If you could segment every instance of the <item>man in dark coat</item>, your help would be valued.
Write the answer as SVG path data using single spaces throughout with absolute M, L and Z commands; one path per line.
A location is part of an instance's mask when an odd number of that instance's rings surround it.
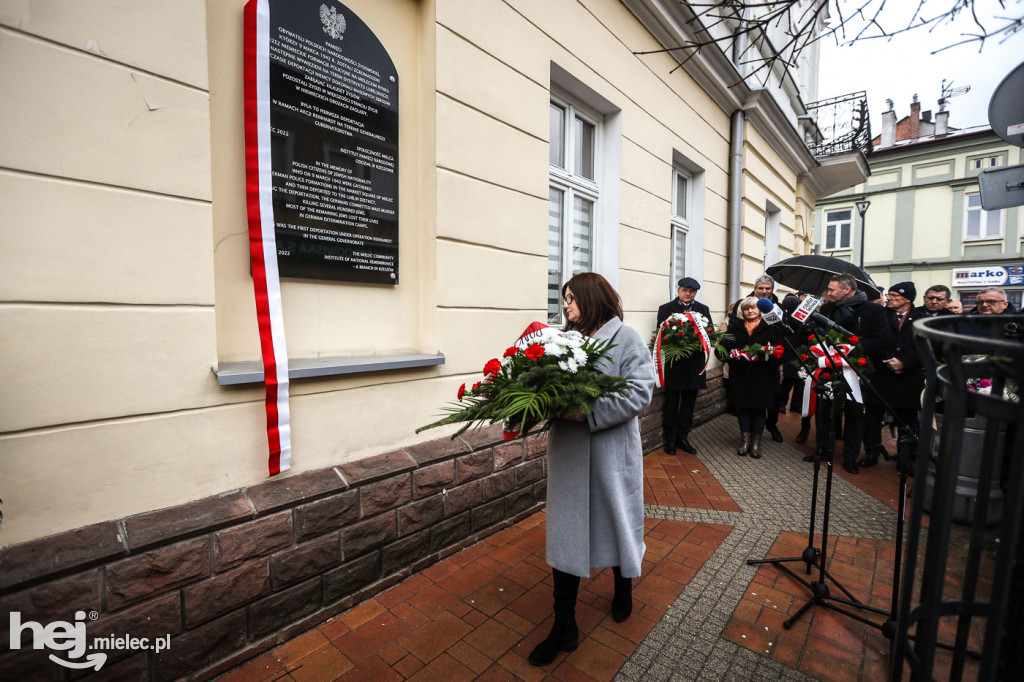
M 901 282 L 890 286 L 887 295 L 886 318 L 895 341 L 881 364 L 876 364 L 874 373 L 869 377 L 874 389 L 862 388 L 865 402 L 864 457 L 858 462 L 858 466 L 869 467 L 876 464 L 882 448 L 881 438 L 882 424 L 887 403 L 893 413 L 900 428 L 908 428 L 916 437 L 919 432 L 918 413 L 921 407 L 920 399 L 924 384 L 924 372 L 913 338 L 913 322 L 928 316 L 923 307 L 913 308 L 913 301 L 916 296 L 916 289 L 913 282 Z
M 951 290 L 944 285 L 933 285 L 926 290 L 923 297 L 923 305 L 913 309 L 916 319 L 923 317 L 928 317 L 945 316 L 955 314 L 953 311 L 948 309 L 947 306 L 952 297 Z
M 688 435 L 692 427 L 694 409 L 698 391 L 706 387 L 706 376 L 701 372 L 706 359 L 702 353 L 696 353 L 690 357 L 675 362 L 665 367 L 665 383 L 662 427 L 665 451 L 669 454 L 674 454 L 677 447 L 687 452 L 696 454 L 696 450 L 688 440 Z M 673 314 L 688 312 L 701 315 L 710 323 L 711 317 L 709 307 L 694 300 L 701 284 L 689 276 L 678 280 L 677 298 L 659 307 L 657 321 L 658 327 Z
M 894 337 L 886 315 L 886 309 L 869 301 L 865 293 L 857 291 L 857 282 L 850 274 L 833 275 L 823 297 L 825 301 L 820 313 L 857 336 L 864 353 L 876 367 L 885 359 L 894 343 Z M 860 473 L 857 463 L 863 438 L 864 428 L 864 407 L 848 395 L 845 400 L 843 466 L 846 471 L 852 474 Z M 820 400 L 816 410 L 817 451 L 804 459 L 811 461 L 816 457 L 824 458 L 828 453 L 828 439 L 831 423 L 831 401 Z

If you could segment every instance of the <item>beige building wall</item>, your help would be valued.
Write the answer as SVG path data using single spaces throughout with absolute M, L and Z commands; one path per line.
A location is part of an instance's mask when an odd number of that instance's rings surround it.
M 175 505 L 266 480 L 267 451 L 262 385 L 219 386 L 215 372 L 222 364 L 260 359 L 248 255 L 244 185 L 241 57 L 243 0 L 118 3 L 108 0 L 0 2 L 0 226 L 0 379 L 0 498 L 4 499 L 0 547 L 134 513 Z M 620 151 L 612 195 L 614 239 L 602 244 L 630 324 L 645 335 L 654 327 L 657 306 L 669 299 L 672 169 L 681 159 L 701 170 L 702 299 L 720 319 L 727 303 L 729 115 L 666 54 L 633 55 L 658 44 L 620 1 L 507 3 L 476 0 L 350 0 L 346 3 L 383 41 L 400 72 L 400 284 L 394 288 L 294 280 L 283 282 L 285 328 L 291 359 L 442 352 L 446 362 L 438 367 L 292 381 L 293 468 L 288 475 L 355 460 L 443 434 L 414 432 L 532 321 L 546 316 L 549 103 L 552 85 L 583 88 L 614 108 Z M 801 224 L 815 200 L 753 124 L 745 126 L 742 288 L 763 271 L 765 205 L 778 207 L 780 258 L 805 250 Z

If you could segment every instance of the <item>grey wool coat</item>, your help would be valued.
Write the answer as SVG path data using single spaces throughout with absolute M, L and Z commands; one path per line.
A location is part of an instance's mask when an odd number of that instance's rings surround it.
M 643 457 L 638 416 L 650 403 L 656 380 L 650 354 L 640 334 L 614 317 L 592 336 L 597 339 L 609 340 L 616 346 L 610 351 L 611 361 L 599 367 L 604 373 L 625 377 L 629 386 L 628 394 L 601 397 L 596 400 L 586 422 L 553 419 L 548 440 L 548 472 L 546 534 L 546 560 L 554 569 L 587 578 L 592 568 L 620 566 L 624 577 L 639 578 L 644 554 Z

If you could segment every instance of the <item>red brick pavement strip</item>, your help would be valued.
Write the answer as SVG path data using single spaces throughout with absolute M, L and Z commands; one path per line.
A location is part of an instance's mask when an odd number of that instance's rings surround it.
M 579 648 L 542 669 L 530 665 L 525 657 L 547 634 L 551 626 L 551 577 L 544 561 L 544 516 L 543 511 L 435 565 L 219 678 L 226 681 L 313 680 L 467 679 L 506 680 L 518 679 L 595 680 L 611 679 L 730 531 L 728 526 L 648 519 L 644 522 L 647 547 L 642 578 L 634 583 L 634 613 L 625 623 L 615 623 L 609 614 L 613 584 L 610 570 L 603 570 L 581 584 L 576 616 L 582 635 Z
M 813 605 L 787 630 L 782 623 L 797 612 L 811 597 L 809 589 L 774 564 L 762 564 L 722 634 L 724 638 L 817 679 L 838 681 L 880 679 L 872 676 L 880 670 L 888 671 L 889 641 L 875 628 L 821 605 Z M 860 601 L 888 612 L 890 605 L 892 569 L 892 542 L 846 537 L 833 537 L 830 542 L 828 572 Z M 768 554 L 769 558 L 798 556 L 807 543 L 807 536 L 794 532 L 782 532 Z M 817 581 L 821 575 L 815 568 L 808 577 L 802 561 L 785 564 L 793 571 L 808 581 Z M 886 616 L 837 604 L 880 625 Z M 827 581 L 831 596 L 846 597 L 833 581 Z M 820 536 L 816 536 L 815 544 L 820 547 Z
M 645 456 L 644 461 L 644 472 L 645 476 L 644 491 L 645 503 L 651 505 L 684 507 L 698 509 L 708 509 L 739 512 L 740 508 L 732 499 L 721 485 L 704 466 L 696 455 L 685 453 L 670 455 L 660 450 Z

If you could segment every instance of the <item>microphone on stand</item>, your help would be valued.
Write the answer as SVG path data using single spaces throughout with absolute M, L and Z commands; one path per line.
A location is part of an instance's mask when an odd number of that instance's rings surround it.
M 782 310 L 778 305 L 773 303 L 770 299 L 764 298 L 759 298 L 756 304 L 761 314 L 761 319 L 771 326 L 782 321 L 784 314 Z
M 820 325 L 835 330 L 848 337 L 855 335 L 852 332 L 839 325 L 830 319 L 814 311 L 819 304 L 819 300 L 811 296 L 806 296 L 804 300 L 791 315 L 792 319 L 805 326 L 812 324 Z

